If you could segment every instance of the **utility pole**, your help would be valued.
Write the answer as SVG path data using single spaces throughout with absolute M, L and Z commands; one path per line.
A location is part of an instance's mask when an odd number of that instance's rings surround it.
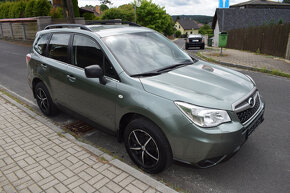
M 136 1 L 135 2 L 134 8 L 135 12 L 135 23 L 137 23 L 137 15 L 136 11 L 137 7 L 140 7 L 141 6 L 141 2 L 142 1 L 138 0 Z
M 71 23 L 75 23 L 74 20 L 74 14 L 73 5 L 71 0 L 66 0 L 67 1 L 68 15 L 70 24 Z

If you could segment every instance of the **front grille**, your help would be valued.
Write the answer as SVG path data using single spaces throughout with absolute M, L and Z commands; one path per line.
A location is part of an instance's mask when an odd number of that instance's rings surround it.
M 251 108 L 251 107 L 243 111 L 237 113 L 237 115 L 239 119 L 242 124 L 246 122 L 256 113 L 260 106 L 260 100 L 258 95 L 256 95 L 256 101 L 255 105 Z

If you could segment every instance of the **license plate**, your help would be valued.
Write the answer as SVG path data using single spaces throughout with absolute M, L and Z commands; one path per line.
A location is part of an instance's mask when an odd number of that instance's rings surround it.
M 200 40 L 192 40 L 192 42 L 198 42 Z
M 263 122 L 264 118 L 263 119 L 263 115 L 252 125 L 253 126 L 248 129 L 246 135 L 248 139 L 249 135 L 251 135 L 253 132 L 258 126 L 259 125 Z

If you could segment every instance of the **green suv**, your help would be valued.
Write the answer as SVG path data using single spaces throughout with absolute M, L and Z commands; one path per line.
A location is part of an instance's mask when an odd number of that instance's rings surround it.
M 37 33 L 32 50 L 26 57 L 28 69 L 28 81 L 41 111 L 48 116 L 54 115 L 60 109 L 71 112 L 87 122 L 116 135 L 119 140 L 124 142 L 127 152 L 134 163 L 145 171 L 151 173 L 158 173 L 165 169 L 175 160 L 205 168 L 215 165 L 237 152 L 253 131 L 263 120 L 264 104 L 255 83 L 250 77 L 235 71 L 192 58 L 164 36 L 153 30 L 130 23 L 126 23 L 130 25 L 115 24 L 87 25 L 68 24 L 47 26 L 44 30 Z

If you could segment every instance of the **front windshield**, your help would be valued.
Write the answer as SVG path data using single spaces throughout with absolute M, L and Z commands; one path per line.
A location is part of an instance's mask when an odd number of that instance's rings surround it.
M 103 38 L 104 42 L 113 54 L 123 68 L 129 75 L 133 75 L 151 72 L 153 71 L 173 65 L 193 62 L 191 58 L 177 47 L 176 45 L 166 38 L 158 33 L 154 32 L 143 32 L 141 33 L 137 33 L 125 34 L 114 36 L 110 36 Z

